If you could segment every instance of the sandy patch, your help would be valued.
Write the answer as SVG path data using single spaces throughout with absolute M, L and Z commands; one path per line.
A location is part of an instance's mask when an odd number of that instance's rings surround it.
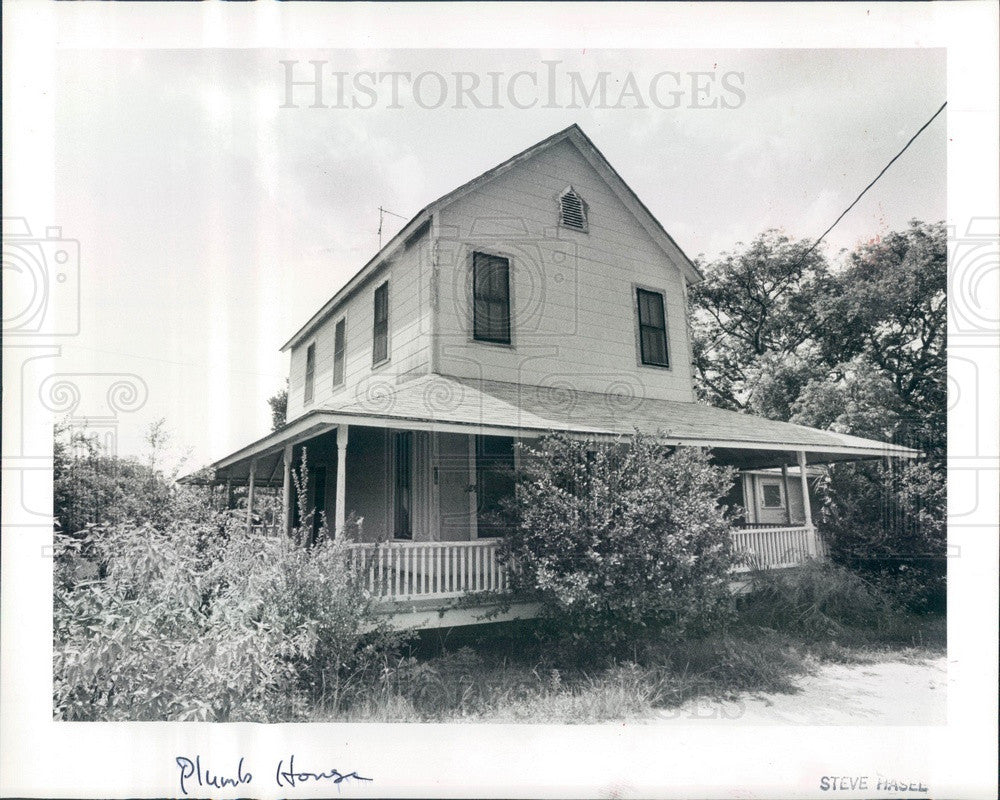
M 820 666 L 814 674 L 801 677 L 796 681 L 799 691 L 792 694 L 746 694 L 733 701 L 703 700 L 691 701 L 676 709 L 661 711 L 654 723 L 694 724 L 702 721 L 752 725 L 941 725 L 947 723 L 947 660 L 942 656 L 920 662 L 888 662 L 856 665 L 828 664 Z

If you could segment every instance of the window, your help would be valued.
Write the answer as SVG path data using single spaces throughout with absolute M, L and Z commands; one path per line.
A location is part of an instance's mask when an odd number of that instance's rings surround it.
M 411 512 L 412 506 L 411 471 L 412 434 L 408 431 L 393 433 L 394 445 L 394 529 L 393 534 L 396 539 L 412 539 Z
M 665 322 L 663 293 L 641 289 L 637 289 L 640 358 L 643 365 L 647 365 L 665 367 L 669 367 Z
M 345 379 L 346 323 L 346 319 L 342 318 L 337 323 L 335 329 L 334 354 L 333 377 L 333 386 L 337 387 L 343 384 Z
M 312 531 L 310 540 L 313 545 L 317 542 L 320 529 L 323 523 L 326 512 L 326 493 L 327 471 L 326 466 L 318 465 L 312 470 L 313 492 L 313 506 Z
M 374 295 L 374 319 L 373 342 L 373 364 L 378 364 L 388 359 L 388 280 L 376 288 Z
M 587 232 L 587 212 L 586 205 L 583 200 L 570 185 L 559 197 L 559 223 L 564 227 Z
M 305 378 L 304 391 L 304 402 L 308 403 L 313 400 L 314 386 L 315 360 L 315 342 L 308 346 L 306 353 Z
M 783 508 L 782 492 L 780 483 L 774 482 L 764 482 L 762 485 L 762 498 L 761 500 L 763 508 Z
M 507 344 L 511 342 L 510 321 L 509 259 L 477 252 L 473 254 L 473 283 L 474 329 L 473 336 L 475 340 Z
M 481 436 L 476 437 L 477 538 L 485 538 L 503 536 L 507 531 L 507 522 L 504 511 L 504 501 L 514 497 L 516 481 L 514 447 L 514 439 L 509 437 Z

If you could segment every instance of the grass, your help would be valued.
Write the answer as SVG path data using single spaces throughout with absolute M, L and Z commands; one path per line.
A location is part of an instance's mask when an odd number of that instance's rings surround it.
M 889 660 L 919 661 L 943 652 L 944 619 L 910 618 L 899 623 L 892 636 L 882 639 L 868 632 L 848 629 L 840 638 L 804 637 L 762 628 L 746 627 L 673 645 L 648 643 L 638 661 L 620 661 L 596 668 L 558 668 L 542 644 L 522 637 L 516 651 L 500 655 L 504 642 L 485 638 L 458 644 L 447 642 L 435 655 L 419 652 L 387 667 L 380 685 L 344 699 L 335 707 L 321 702 L 313 711 L 314 721 L 429 722 L 474 722 L 591 723 L 651 719 L 665 709 L 674 709 L 692 700 L 732 700 L 742 693 L 795 693 L 797 679 L 825 663 L 863 664 Z M 901 639 L 905 627 L 909 640 Z
M 750 593 L 740 600 L 736 621 L 724 631 L 672 643 L 652 641 L 638 643 L 630 659 L 580 665 L 564 648 L 544 643 L 531 622 L 497 624 L 423 633 L 410 653 L 384 669 L 378 685 L 338 694 L 337 701 L 321 701 L 313 710 L 314 721 L 591 723 L 648 719 L 693 700 L 732 700 L 742 693 L 794 693 L 797 679 L 825 663 L 863 664 L 891 660 L 919 661 L 945 652 L 945 621 L 943 616 L 913 616 L 896 609 L 879 591 L 848 571 L 826 565 L 802 570 L 761 574 L 755 578 Z

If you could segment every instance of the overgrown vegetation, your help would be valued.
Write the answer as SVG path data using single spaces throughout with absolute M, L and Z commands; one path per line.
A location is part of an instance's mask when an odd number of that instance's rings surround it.
M 419 650 L 388 665 L 382 679 L 357 705 L 316 707 L 313 720 L 546 722 L 591 723 L 629 719 L 642 720 L 676 712 L 695 699 L 703 709 L 706 703 L 737 699 L 741 693 L 796 692 L 798 679 L 828 662 L 865 663 L 889 659 L 917 660 L 942 654 L 946 645 L 943 616 L 914 615 L 898 608 L 886 594 L 842 567 L 816 563 L 804 569 L 756 574 L 749 592 L 739 598 L 734 615 L 719 629 L 678 639 L 647 636 L 635 639 L 628 655 L 580 662 L 579 649 L 568 643 L 553 643 L 545 624 L 537 621 L 453 631 L 446 636 L 427 632 Z
M 818 517 L 835 561 L 865 575 L 913 611 L 944 611 L 946 577 L 946 319 L 947 241 L 944 223 L 912 222 L 906 230 L 891 232 L 844 255 L 841 265 L 833 265 L 806 240 L 796 241 L 777 231 L 768 231 L 736 251 L 699 264 L 707 279 L 690 291 L 696 391 L 712 404 L 771 418 L 914 447 L 927 455 L 921 462 L 889 464 L 878 462 L 837 464 L 820 483 Z
M 678 636 L 722 622 L 731 604 L 729 574 L 734 562 L 731 543 L 732 524 L 720 500 L 734 481 L 733 470 L 712 466 L 706 453 L 692 448 L 674 450 L 663 445 L 659 438 L 638 434 L 615 443 L 599 443 L 553 434 L 522 450 L 522 470 L 513 500 L 508 504 L 509 530 L 501 551 L 514 576 L 514 590 L 538 600 L 555 636 L 572 639 L 578 647 L 599 648 L 605 655 L 619 651 L 640 636 Z
M 161 471 L 77 446 L 60 449 L 59 497 L 75 498 L 75 487 L 99 484 L 108 500 L 97 513 L 98 521 L 73 530 L 79 503 L 57 504 L 54 604 L 54 701 L 56 718 L 70 720 L 237 720 L 286 721 L 306 718 L 316 702 L 338 704 L 379 680 L 388 658 L 395 658 L 405 638 L 389 630 L 374 608 L 374 600 L 349 570 L 347 544 L 329 538 L 324 521 L 314 545 L 301 546 L 312 534 L 312 515 L 303 513 L 303 529 L 286 538 L 246 529 L 244 513 L 214 509 L 204 491 L 172 484 Z M 141 502 L 126 497 L 138 479 Z M 77 467 L 89 479 L 81 485 L 76 478 Z M 156 503 L 156 515 L 141 503 Z

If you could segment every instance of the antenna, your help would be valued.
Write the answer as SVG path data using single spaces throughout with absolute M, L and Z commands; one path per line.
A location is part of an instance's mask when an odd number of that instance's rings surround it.
M 379 240 L 379 251 L 382 247 L 382 237 L 384 221 L 384 218 L 386 214 L 405 220 L 409 218 L 406 217 L 379 206 L 378 208 L 379 214 L 378 236 Z

